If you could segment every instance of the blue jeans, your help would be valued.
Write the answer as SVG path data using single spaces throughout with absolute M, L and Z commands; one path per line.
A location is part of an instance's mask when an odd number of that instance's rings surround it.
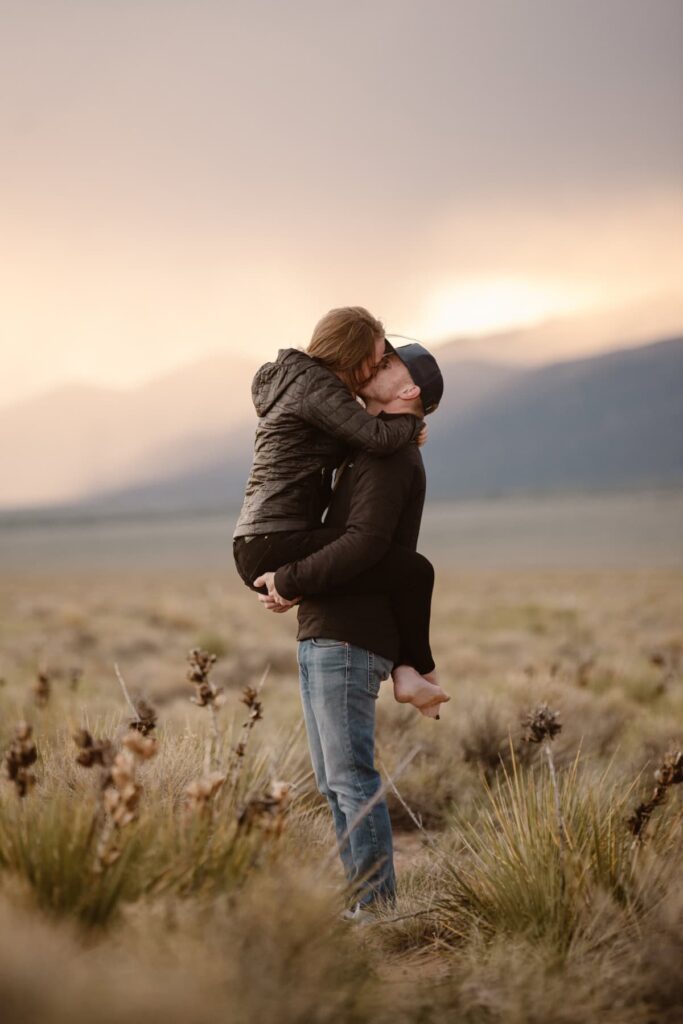
M 302 640 L 297 647 L 303 709 L 310 751 L 317 787 L 326 798 L 331 810 L 341 858 L 347 878 L 355 893 L 355 902 L 366 905 L 379 898 L 394 903 L 395 885 L 391 824 L 385 800 L 380 800 L 357 821 L 360 813 L 382 784 L 374 763 L 375 704 L 382 680 L 390 676 L 392 662 L 357 646 L 325 638 Z

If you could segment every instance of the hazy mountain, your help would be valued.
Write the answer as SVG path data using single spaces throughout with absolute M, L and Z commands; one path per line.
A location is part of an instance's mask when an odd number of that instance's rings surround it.
M 136 509 L 146 511 L 170 509 L 187 510 L 210 509 L 240 503 L 251 463 L 255 418 L 253 414 L 219 434 L 189 435 L 181 446 L 176 446 L 172 457 L 177 461 L 185 458 L 183 471 L 150 472 L 147 479 L 126 487 L 93 494 L 84 500 L 89 509 L 121 512 Z M 523 371 L 506 365 L 472 361 L 454 361 L 447 356 L 441 361 L 450 408 L 457 409 L 461 414 L 496 394 Z M 153 465 L 167 468 L 170 461 L 163 451 L 159 451 Z
M 533 367 L 459 358 L 460 342 L 445 345 L 437 352 L 445 377 L 445 401 L 430 423 L 430 441 L 424 452 L 432 497 L 452 497 L 529 490 L 630 487 L 683 482 L 683 338 L 672 339 L 602 355 Z M 0 453 L 4 467 L 3 502 L 5 506 L 74 501 L 93 511 L 204 509 L 239 505 L 250 463 L 255 421 L 249 387 L 255 365 L 219 355 L 127 393 L 88 388 L 68 388 L 0 412 Z
M 431 496 L 444 497 L 582 488 L 618 488 L 683 483 L 683 338 L 679 337 L 643 346 L 524 371 L 470 409 L 459 411 L 446 403 L 434 417 L 430 441 L 425 450 Z
M 596 357 L 523 370 L 489 365 L 443 361 L 448 399 L 430 422 L 430 440 L 424 451 L 431 498 L 449 498 L 517 492 L 623 488 L 683 484 L 683 339 L 678 338 Z M 182 510 L 222 509 L 231 514 L 240 503 L 250 462 L 252 427 L 226 437 L 222 453 L 210 456 L 220 442 L 205 443 L 206 460 L 196 458 L 184 472 L 101 497 L 84 505 L 93 511 Z M 458 401 L 458 388 L 466 397 Z
M 9 506 L 62 502 L 180 472 L 193 463 L 193 453 L 205 447 L 207 454 L 219 458 L 225 435 L 254 415 L 249 387 L 257 363 L 221 355 L 207 358 L 134 389 L 117 391 L 82 385 L 63 387 L 43 396 L 0 409 L 0 460 L 3 470 L 0 505 Z
M 234 471 L 241 479 L 249 465 L 255 419 L 249 386 L 259 361 L 218 354 L 127 392 L 80 385 L 62 387 L 43 396 L 0 409 L 0 463 L 4 467 L 0 506 L 9 507 L 53 504 L 106 496 L 120 506 L 125 491 L 143 500 L 148 484 L 164 480 L 171 481 L 209 465 L 236 466 Z M 445 368 L 451 402 L 464 409 L 493 391 L 516 371 L 502 365 L 467 360 Z

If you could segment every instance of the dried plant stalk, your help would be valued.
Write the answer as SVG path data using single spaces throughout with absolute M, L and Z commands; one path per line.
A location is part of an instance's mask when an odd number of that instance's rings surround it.
M 33 687 L 34 700 L 36 705 L 41 708 L 45 707 L 49 700 L 51 692 L 51 676 L 47 669 L 41 668 L 38 672 L 36 681 Z
M 249 833 L 254 826 L 271 837 L 279 837 L 284 830 L 292 796 L 292 786 L 287 782 L 272 780 L 268 790 L 263 796 L 250 799 L 241 809 L 237 819 L 239 828 Z
M 240 738 L 233 751 L 228 771 L 224 772 L 214 767 L 215 740 L 213 736 L 205 761 L 204 775 L 191 782 L 185 789 L 185 808 L 188 813 L 207 813 L 214 808 L 215 798 L 229 777 L 231 790 L 234 792 L 240 777 L 245 756 L 250 732 L 257 721 L 263 718 L 263 708 L 256 689 L 247 685 L 242 692 L 241 702 L 245 704 L 249 710 L 249 715 L 242 727 Z M 208 680 L 208 674 L 215 660 L 215 656 L 203 651 L 193 650 L 189 657 L 191 668 L 189 675 L 198 689 L 194 702 L 202 706 L 209 706 L 213 711 L 223 691 L 216 690 Z M 282 799 L 282 792 L 278 790 L 278 799 Z M 265 681 L 265 673 L 260 685 Z
M 226 779 L 225 773 L 217 772 L 209 772 L 200 778 L 193 781 L 187 785 L 184 791 L 186 812 L 192 814 L 207 814 L 214 805 L 214 799 L 221 790 Z
M 117 752 L 111 740 L 95 740 L 86 729 L 80 729 L 73 737 L 79 749 L 76 761 L 84 767 L 98 767 L 100 771 L 99 799 L 91 828 L 91 835 L 98 833 L 93 872 L 100 873 L 117 861 L 121 854 L 119 839 L 122 830 L 137 819 L 139 802 L 142 788 L 137 778 L 137 767 L 156 754 L 157 747 L 155 739 L 143 736 L 138 730 L 129 730 L 122 742 L 122 749 Z
M 211 745 L 209 753 L 209 771 L 218 769 L 218 759 L 217 755 L 219 736 L 217 710 L 224 702 L 223 690 L 210 680 L 209 675 L 216 661 L 216 655 L 199 648 L 193 648 L 187 655 L 190 667 L 186 676 L 195 688 L 195 695 L 189 699 L 199 707 L 208 707 L 211 713 Z
M 562 726 L 559 720 L 560 711 L 551 711 L 547 704 L 540 704 L 526 714 L 522 722 L 525 731 L 522 738 L 525 742 L 541 744 L 547 760 L 552 784 L 556 816 L 559 853 L 559 863 L 563 888 L 564 887 L 565 869 L 566 830 L 563 818 L 555 767 L 551 744 L 556 735 L 561 731 Z
M 263 716 L 263 707 L 261 702 L 258 698 L 258 691 L 252 687 L 248 686 L 243 689 L 241 700 L 247 707 L 249 711 L 248 719 L 243 723 L 239 741 L 233 751 L 229 770 L 230 784 L 233 789 L 237 786 L 242 770 L 250 733 L 257 721 L 261 720 Z
M 74 735 L 74 741 L 79 749 L 76 759 L 78 764 L 84 767 L 98 766 L 107 769 L 111 767 L 115 754 L 115 749 L 113 744 L 109 739 L 95 740 L 87 729 L 81 727 Z
M 654 774 L 656 784 L 650 800 L 639 804 L 627 821 L 627 827 L 634 837 L 634 849 L 643 842 L 645 830 L 655 809 L 663 804 L 667 797 L 668 790 L 671 786 L 683 782 L 683 752 L 679 750 L 668 752 Z
M 136 731 L 147 737 L 156 728 L 157 720 L 157 713 L 154 707 L 145 699 L 141 697 L 134 701 L 134 705 L 136 713 L 136 717 L 128 722 L 128 728 Z
M 141 697 L 134 701 L 131 697 L 128 688 L 117 664 L 115 662 L 114 669 L 122 690 L 125 699 L 134 717 L 127 724 L 129 729 L 133 729 L 147 736 L 155 729 L 157 720 L 157 713 L 150 703 Z
M 17 795 L 21 798 L 25 797 L 35 785 L 36 779 L 30 767 L 37 761 L 37 749 L 32 737 L 32 726 L 25 722 L 20 722 L 15 729 L 14 738 L 5 755 L 4 762 L 6 777 L 14 784 Z

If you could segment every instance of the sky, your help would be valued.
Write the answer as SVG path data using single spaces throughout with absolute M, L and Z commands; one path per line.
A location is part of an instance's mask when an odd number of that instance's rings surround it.
M 307 344 L 318 317 L 335 305 L 364 304 L 392 331 L 433 343 L 643 302 L 669 310 L 683 273 L 683 3 L 675 0 L 289 0 L 0 0 L 0 407 L 72 380 L 127 387 L 217 351 L 268 359 L 281 347 Z

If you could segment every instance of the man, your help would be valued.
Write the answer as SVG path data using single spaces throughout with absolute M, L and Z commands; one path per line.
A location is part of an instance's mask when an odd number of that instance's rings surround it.
M 395 894 L 391 824 L 384 799 L 363 811 L 382 785 L 374 763 L 375 702 L 383 679 L 387 679 L 398 657 L 400 639 L 388 599 L 380 594 L 353 593 L 353 580 L 341 591 L 324 593 L 338 579 L 346 578 L 355 559 L 366 559 L 369 544 L 383 551 L 392 543 L 415 552 L 425 495 L 425 472 L 419 448 L 411 443 L 388 457 L 354 452 L 340 468 L 324 525 L 344 529 L 344 533 L 317 552 L 254 581 L 268 585 L 269 593 L 258 598 L 270 610 L 283 611 L 295 604 L 294 595 L 303 595 L 299 605 L 298 654 L 302 702 L 311 756 L 318 789 L 329 802 L 346 877 L 356 890 L 356 920 L 378 901 L 394 902 Z M 436 409 L 443 394 L 443 380 L 435 359 L 419 343 L 395 349 L 387 343 L 387 353 L 375 377 L 361 391 L 368 412 L 384 417 L 411 411 L 422 418 Z M 421 559 L 423 570 L 433 583 L 433 570 L 427 559 Z M 428 628 L 429 607 L 423 610 Z

